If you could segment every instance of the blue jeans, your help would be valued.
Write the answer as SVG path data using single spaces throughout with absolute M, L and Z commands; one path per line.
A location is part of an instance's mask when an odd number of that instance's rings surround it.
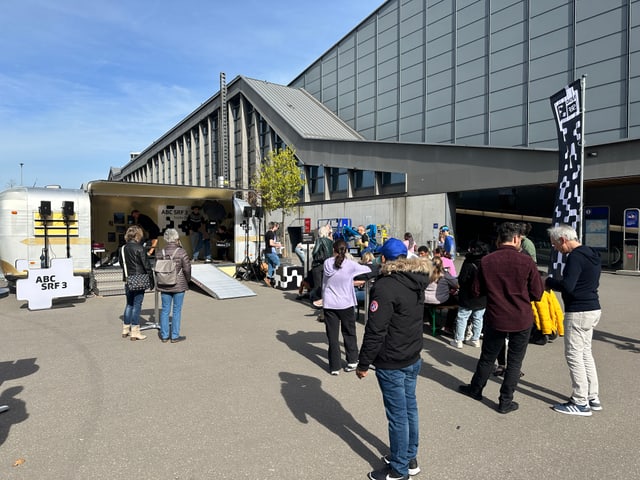
M 161 297 L 162 309 L 160 313 L 160 334 L 162 339 L 169 339 L 169 315 L 173 303 L 172 319 L 171 326 L 171 338 L 174 339 L 179 337 L 181 321 L 181 313 L 185 292 L 161 292 Z
M 208 238 L 204 239 L 203 240 L 203 244 L 204 256 L 206 260 L 211 260 L 211 240 Z
M 280 261 L 279 256 L 275 253 L 271 252 L 273 253 L 265 253 L 266 260 L 268 265 L 268 271 L 267 275 L 271 280 L 274 276 L 274 273 L 276 268 L 280 265 Z
M 307 251 L 301 247 L 300 246 L 296 246 L 295 250 L 294 250 L 296 254 L 301 262 L 301 264 L 306 274 L 306 272 L 309 268 L 308 262 Z
M 463 341 L 465 338 L 465 333 L 469 317 L 472 319 L 472 333 L 471 341 L 478 341 L 482 332 L 483 318 L 485 312 L 485 308 L 477 309 L 474 310 L 462 307 L 459 307 L 456 321 L 456 325 L 454 339 L 457 341 Z
M 143 301 L 145 291 L 141 290 L 131 291 L 125 284 L 126 304 L 123 317 L 123 323 L 126 325 L 139 326 L 141 308 Z
M 193 260 L 197 260 L 199 257 L 199 253 L 203 246 L 203 233 L 198 231 L 196 232 L 191 231 L 190 235 L 190 239 L 192 250 L 192 256 Z
M 402 475 L 408 475 L 409 461 L 417 456 L 419 437 L 419 423 L 417 402 L 415 394 L 417 379 L 422 363 L 421 357 L 412 365 L 399 369 L 376 369 L 376 375 L 382 394 L 388 423 L 390 451 L 389 462 L 391 467 Z

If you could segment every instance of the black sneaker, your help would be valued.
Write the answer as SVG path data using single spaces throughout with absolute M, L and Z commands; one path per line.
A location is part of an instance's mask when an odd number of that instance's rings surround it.
M 458 388 L 460 392 L 478 401 L 482 401 L 483 398 L 481 393 L 478 392 L 473 389 L 471 385 L 460 385 Z
M 408 472 L 410 476 L 413 476 L 419 474 L 421 470 L 420 469 L 418 465 L 417 460 L 418 459 L 414 458 L 409 461 L 409 465 Z M 383 456 L 382 459 L 385 463 L 385 464 L 389 465 L 390 461 L 389 456 Z
M 369 479 L 374 480 L 409 480 L 409 475 L 401 475 L 390 467 L 388 466 L 380 470 L 373 471 L 368 474 Z
M 518 402 L 512 401 L 508 404 L 501 404 L 497 407 L 497 411 L 502 414 L 505 414 L 518 410 L 519 406 Z

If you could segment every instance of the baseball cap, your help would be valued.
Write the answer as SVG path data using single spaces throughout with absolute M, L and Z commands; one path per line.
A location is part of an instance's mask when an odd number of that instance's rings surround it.
M 402 255 L 407 256 L 407 248 L 405 244 L 400 240 L 396 238 L 389 238 L 382 246 L 379 250 L 379 253 L 384 256 L 386 260 L 392 261 L 396 259 Z
M 449 231 L 449 227 L 447 225 L 443 225 L 441 228 L 441 231 Z

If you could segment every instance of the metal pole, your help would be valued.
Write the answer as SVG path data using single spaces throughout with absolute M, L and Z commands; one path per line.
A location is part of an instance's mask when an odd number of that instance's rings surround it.
M 22 187 L 23 183 L 23 167 L 24 163 L 21 162 L 20 165 L 20 184 Z
M 585 120 L 586 114 L 585 104 L 586 92 L 586 74 L 583 74 L 581 78 L 581 115 L 582 129 L 581 127 L 582 136 L 580 144 L 581 145 L 580 170 L 580 198 L 579 217 L 580 227 L 578 232 L 578 239 L 581 243 L 582 241 L 584 226 L 583 211 L 584 213 L 584 175 L 585 177 L 584 166 L 585 163 L 584 158 L 586 138 Z

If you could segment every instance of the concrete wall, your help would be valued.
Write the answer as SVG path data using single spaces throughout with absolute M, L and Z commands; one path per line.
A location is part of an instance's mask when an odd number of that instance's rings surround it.
M 353 200 L 312 205 L 301 207 L 298 212 L 285 218 L 285 227 L 304 225 L 304 218 L 311 218 L 311 226 L 314 231 L 318 226 L 318 220 L 324 219 L 347 218 L 351 219 L 352 226 L 373 224 L 380 225 L 387 225 L 390 236 L 402 238 L 405 232 L 410 231 L 418 244 L 426 244 L 433 239 L 433 224 L 442 225 L 446 223 L 451 225 L 451 209 L 455 209 L 455 205 L 450 205 L 446 194 L 435 194 L 419 196 L 387 198 L 383 199 Z M 280 221 L 280 212 L 276 211 L 271 214 L 269 220 Z

